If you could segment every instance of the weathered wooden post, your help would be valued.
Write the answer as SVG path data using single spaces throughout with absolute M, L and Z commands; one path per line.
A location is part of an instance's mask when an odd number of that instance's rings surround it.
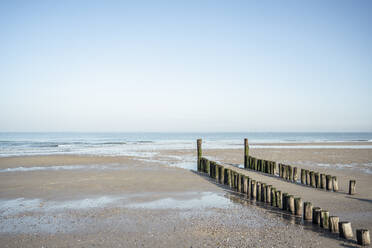
M 289 176 L 288 180 L 290 181 L 293 181 L 293 167 L 289 165 L 288 164 Z
M 301 216 L 303 211 L 303 204 L 301 198 L 297 197 L 294 199 L 295 207 L 295 213 L 297 216 Z
M 257 172 L 258 168 L 258 163 L 257 158 L 254 158 L 254 170 L 256 170 Z
M 306 184 L 306 178 L 305 169 L 301 169 L 301 184 Z
M 298 179 L 298 171 L 297 167 L 294 167 L 293 170 L 293 181 L 296 183 Z
M 295 209 L 294 196 L 292 195 L 288 195 L 287 198 L 287 209 L 290 213 L 294 215 L 295 213 Z
M 261 201 L 261 184 L 262 183 L 258 182 L 256 184 L 257 191 L 256 195 L 256 199 L 257 201 Z
M 241 193 L 245 193 L 244 186 L 244 180 L 245 176 L 242 174 L 240 174 L 240 184 L 241 186 L 240 191 Z
M 365 246 L 370 245 L 371 241 L 370 243 L 370 237 L 369 230 L 365 229 L 357 229 L 356 231 L 357 239 L 357 243 L 360 245 Z
M 248 167 L 249 157 L 249 151 L 248 140 L 246 137 L 244 140 L 244 168 L 248 168 L 249 166 Z
M 328 190 L 332 190 L 333 186 L 332 188 L 332 176 L 330 175 L 326 175 L 326 189 Z
M 335 216 L 330 216 L 329 219 L 329 231 L 333 233 L 338 233 L 339 231 L 339 217 Z
M 213 177 L 213 169 L 214 163 L 215 162 L 211 161 L 209 163 L 210 167 L 209 165 L 209 175 L 212 179 Z
M 321 210 L 321 221 L 320 226 L 325 229 L 329 229 L 329 212 L 325 210 Z
M 304 204 L 304 208 L 303 219 L 306 220 L 310 220 L 308 221 L 312 220 L 313 216 L 312 213 L 313 215 L 313 207 L 311 203 L 312 202 L 305 202 Z
M 305 170 L 306 180 L 306 185 L 310 185 L 310 177 L 309 170 Z
M 243 190 L 246 194 L 248 191 L 248 177 L 246 176 L 244 176 L 243 181 L 244 185 Z
M 276 206 L 281 209 L 282 209 L 282 193 L 279 189 L 277 192 L 276 190 Z
M 354 195 L 356 192 L 356 181 L 354 180 L 350 180 L 349 183 L 349 195 Z
M 321 219 L 321 208 L 317 207 L 314 207 L 313 210 L 313 224 L 318 224 L 319 226 Z
M 310 171 L 310 174 L 311 186 L 315 188 L 316 186 L 316 184 L 315 175 L 313 171 Z
M 278 165 L 279 177 L 282 178 L 282 170 L 281 167 L 282 169 L 282 164 L 280 163 L 278 163 Z
M 200 164 L 202 156 L 202 139 L 197 139 L 197 168 L 199 172 L 200 170 Z
M 273 174 L 276 175 L 277 173 L 277 164 L 274 160 L 273 162 Z
M 231 189 L 232 187 L 232 173 L 230 169 L 227 169 L 228 180 L 228 184 Z
M 219 181 L 219 167 L 220 167 L 216 162 L 215 165 L 215 178 L 218 183 Z
M 326 178 L 325 174 L 320 174 L 321 182 L 321 188 L 324 189 L 326 188 Z
M 237 191 L 240 192 L 241 192 L 241 174 L 239 173 L 237 173 Z
M 271 191 L 272 185 L 267 185 L 266 188 L 266 203 L 271 203 Z
M 272 188 L 271 191 L 271 206 L 275 207 L 277 206 L 276 203 L 277 205 L 276 194 L 276 188 Z
M 265 183 L 261 183 L 261 200 L 262 202 L 266 202 L 266 196 L 267 198 L 266 193 L 266 185 Z
M 286 211 L 288 209 L 287 206 L 288 208 L 287 202 L 288 198 L 287 200 L 288 196 L 288 193 L 283 193 L 282 196 L 282 210 Z
M 220 183 L 223 184 L 225 183 L 225 167 L 221 165 L 220 168 Z
M 342 238 L 348 239 L 352 239 L 353 238 L 353 234 L 351 224 L 350 222 L 339 222 L 339 236 Z
M 333 191 L 337 192 L 339 190 L 338 185 L 337 177 L 335 176 L 332 177 Z
M 315 178 L 316 184 L 316 188 L 320 188 L 320 177 L 319 172 L 315 172 Z
M 251 198 L 255 200 L 256 200 L 257 192 L 257 185 L 255 180 L 251 180 Z
M 210 174 L 210 162 L 207 158 L 205 161 L 206 166 L 205 164 L 206 168 L 206 171 L 205 171 L 209 176 Z
M 251 191 L 251 178 L 247 177 L 247 193 L 246 191 L 247 197 L 250 197 Z
M 290 180 L 291 175 L 289 174 L 291 173 L 290 166 L 288 165 L 286 165 L 285 169 L 286 167 L 286 179 L 287 181 Z

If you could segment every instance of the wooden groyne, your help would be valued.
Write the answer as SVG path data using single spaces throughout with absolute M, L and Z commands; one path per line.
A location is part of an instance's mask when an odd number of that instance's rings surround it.
M 306 185 L 315 188 L 323 189 L 329 191 L 337 192 L 339 190 L 337 176 L 328 175 L 321 173 L 304 169 L 301 169 L 300 179 L 298 174 L 299 172 L 297 167 L 263 159 L 262 159 L 247 155 L 245 154 L 245 159 L 244 168 L 253 170 L 279 177 L 286 181 Z M 250 151 L 246 147 L 245 150 Z
M 349 240 L 353 239 L 353 234 L 352 227 L 350 222 L 342 221 L 336 216 L 331 216 L 329 211 L 318 207 L 314 207 L 310 201 L 303 202 L 301 198 L 289 194 L 262 181 L 258 181 L 253 177 L 245 175 L 243 169 L 220 163 L 210 160 L 202 156 L 202 139 L 197 139 L 197 155 L 198 153 L 197 164 L 198 172 L 205 174 L 216 181 L 216 183 L 223 184 L 244 195 L 245 197 L 254 201 L 261 202 L 270 206 L 286 212 L 292 215 L 301 217 L 305 221 L 310 221 L 315 225 L 332 233 L 338 233 L 340 237 Z M 297 167 L 293 167 L 289 165 L 278 164 L 274 161 L 265 160 L 256 158 L 249 155 L 248 139 L 244 139 L 244 168 L 262 172 L 268 174 L 275 175 L 288 181 L 298 181 Z M 305 170 L 301 170 L 301 180 L 311 187 L 325 189 L 329 191 L 337 191 L 338 187 L 337 178 L 330 175 L 321 174 L 317 172 Z M 370 240 L 369 231 L 365 229 L 356 229 L 357 237 L 357 243 L 363 245 L 370 245 Z M 355 193 L 355 181 L 350 181 L 349 193 Z

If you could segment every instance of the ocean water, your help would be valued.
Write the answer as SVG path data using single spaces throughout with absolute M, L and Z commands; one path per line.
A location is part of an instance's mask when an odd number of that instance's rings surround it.
M 156 155 L 156 150 L 177 149 L 195 149 L 197 138 L 203 138 L 203 149 L 233 149 L 242 148 L 244 138 L 248 138 L 250 144 L 254 143 L 253 147 L 262 148 L 293 148 L 293 146 L 261 146 L 260 143 L 302 143 L 321 142 L 322 145 L 311 146 L 307 145 L 297 145 L 296 148 L 372 148 L 367 142 L 372 140 L 372 133 L 292 133 L 276 132 L 272 133 L 260 132 L 253 133 L 0 133 L 0 157 L 36 155 L 67 154 L 108 155 L 127 155 L 148 158 Z M 332 142 L 366 142 L 366 145 L 359 145 L 336 146 L 327 143 Z

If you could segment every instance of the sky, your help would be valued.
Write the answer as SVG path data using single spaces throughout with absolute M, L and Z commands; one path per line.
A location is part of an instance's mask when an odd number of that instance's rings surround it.
M 0 1 L 0 132 L 18 131 L 155 132 L 174 132 L 303 131 L 372 131 L 372 1 L 352 1 L 348 0 L 280 1 L 102 1 L 18 1 Z

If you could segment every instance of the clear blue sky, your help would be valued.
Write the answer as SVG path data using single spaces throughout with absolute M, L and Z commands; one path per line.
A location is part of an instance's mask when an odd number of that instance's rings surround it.
M 372 1 L 186 1 L 0 1 L 0 131 L 372 131 Z

